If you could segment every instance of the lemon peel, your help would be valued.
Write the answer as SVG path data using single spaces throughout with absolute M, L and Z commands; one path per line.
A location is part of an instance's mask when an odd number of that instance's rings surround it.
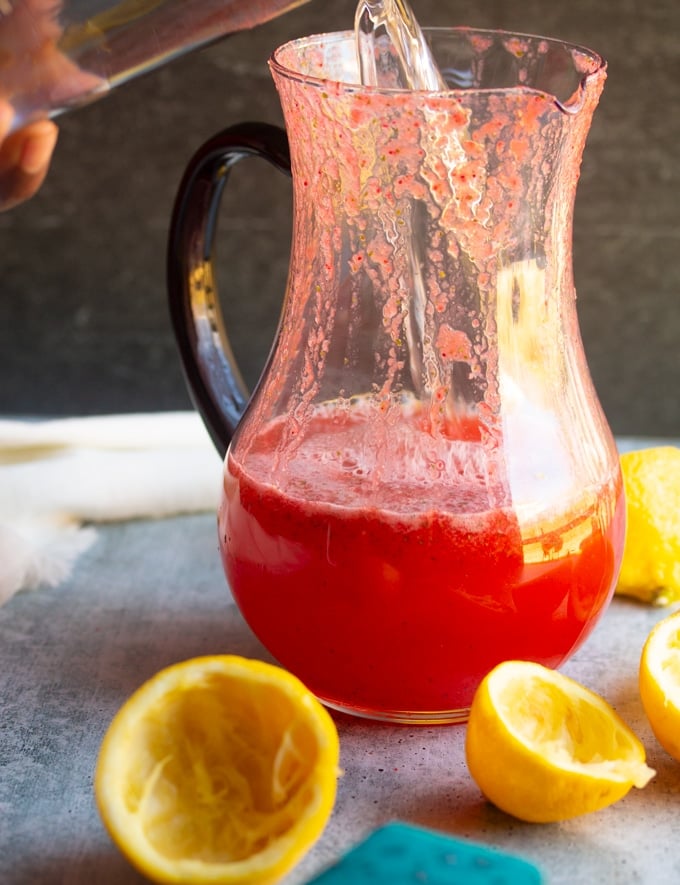
M 95 795 L 100 815 L 114 842 L 136 868 L 155 882 L 191 885 L 272 885 L 297 863 L 321 835 L 335 802 L 339 757 L 339 742 L 335 724 L 326 710 L 296 677 L 277 666 L 236 656 L 224 655 L 191 659 L 162 670 L 139 688 L 123 705 L 111 723 L 102 742 L 95 774 Z
M 680 612 L 676 612 L 658 622 L 650 632 L 644 644 L 640 660 L 639 679 L 639 687 L 642 704 L 654 734 L 661 745 L 671 756 L 680 761 Z
M 672 446 L 655 446 L 622 454 L 620 458 L 626 501 L 627 527 L 623 559 L 615 591 L 619 595 L 631 596 L 649 604 L 667 606 L 680 600 L 680 448 Z
M 596 811 L 622 799 L 633 786 L 643 788 L 656 773 L 646 765 L 644 746 L 605 700 L 569 677 L 538 664 L 525 661 L 508 661 L 497 666 L 482 681 L 473 699 L 466 734 L 466 758 L 470 774 L 485 796 L 500 809 L 520 819 L 531 822 L 554 822 Z

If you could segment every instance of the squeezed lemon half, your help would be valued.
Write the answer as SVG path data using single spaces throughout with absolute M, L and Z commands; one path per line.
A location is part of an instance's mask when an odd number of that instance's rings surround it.
M 95 774 L 95 794 L 100 814 L 113 840 L 134 866 L 158 883 L 216 883 L 260 885 L 276 882 L 301 859 L 320 835 L 334 806 L 339 758 L 339 742 L 336 728 L 329 714 L 298 679 L 277 666 L 236 656 L 212 656 L 188 660 L 161 671 L 137 690 L 116 714 L 102 742 Z
M 531 822 L 552 822 L 568 819 L 606 807 L 624 797 L 633 786 L 643 788 L 656 773 L 645 764 L 645 751 L 640 741 L 605 700 L 570 678 L 538 664 L 524 661 L 510 661 L 498 665 L 481 683 L 474 697 L 466 732 L 466 758 L 471 775 L 486 797 L 500 809 L 520 819 Z
M 680 761 L 680 612 L 676 612 L 657 623 L 650 633 L 643 647 L 640 664 L 639 681 L 640 694 L 643 706 L 653 731 L 659 742 L 670 755 Z

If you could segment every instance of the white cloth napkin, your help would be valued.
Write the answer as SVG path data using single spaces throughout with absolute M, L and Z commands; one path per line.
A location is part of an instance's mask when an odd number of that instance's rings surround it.
M 133 519 L 153 518 L 216 510 L 221 482 L 221 461 L 199 417 L 195 412 L 164 412 L 36 421 L 0 420 L 0 606 L 19 590 L 58 585 L 69 575 L 77 557 L 94 543 L 97 532 L 92 523 Z

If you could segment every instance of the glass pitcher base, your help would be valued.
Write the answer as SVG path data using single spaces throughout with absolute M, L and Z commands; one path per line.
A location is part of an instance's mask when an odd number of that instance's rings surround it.
M 343 704 L 318 696 L 319 700 L 330 709 L 349 716 L 390 724 L 426 726 L 439 725 L 453 725 L 466 723 L 469 717 L 470 710 L 469 706 L 451 710 L 431 711 L 376 710 Z

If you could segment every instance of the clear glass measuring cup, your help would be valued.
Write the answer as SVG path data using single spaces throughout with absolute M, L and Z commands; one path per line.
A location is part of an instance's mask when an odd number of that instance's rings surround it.
M 10 103 L 14 111 L 12 130 L 38 117 L 52 116 L 100 97 L 116 86 L 188 52 L 231 33 L 255 26 L 302 4 L 305 0 L 0 0 L 0 99 Z

